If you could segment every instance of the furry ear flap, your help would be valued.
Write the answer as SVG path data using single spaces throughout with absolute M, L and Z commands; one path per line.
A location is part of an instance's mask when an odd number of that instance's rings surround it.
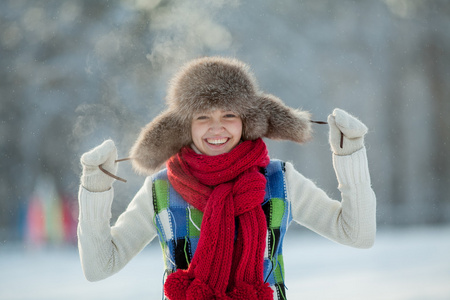
M 175 112 L 168 110 L 159 115 L 142 129 L 138 138 L 130 151 L 130 156 L 132 160 L 133 167 L 137 173 L 148 175 L 155 172 L 172 156 L 178 152 L 182 147 L 191 144 L 191 139 L 190 124 L 185 124 L 180 119 Z
M 278 98 L 269 94 L 261 94 L 257 102 L 259 107 L 259 111 L 265 115 L 267 119 L 267 130 L 263 136 L 275 140 L 290 140 L 299 143 L 304 143 L 310 140 L 312 135 L 311 122 L 310 123 L 311 116 L 309 112 L 291 108 L 287 106 Z

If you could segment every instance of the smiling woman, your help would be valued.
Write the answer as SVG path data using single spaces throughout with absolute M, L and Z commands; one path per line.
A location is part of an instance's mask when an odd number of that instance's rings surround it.
M 192 121 L 191 129 L 192 139 L 195 146 L 200 153 L 212 156 L 228 153 L 231 150 L 240 142 L 242 134 L 242 120 L 237 114 L 231 111 L 216 110 L 208 112 L 202 113 L 195 115 Z
M 375 196 L 371 187 L 364 142 L 367 129 L 363 123 L 343 110 L 335 109 L 328 119 L 334 166 L 342 195 L 341 202 L 331 199 L 311 181 L 295 170 L 292 164 L 278 160 L 271 160 L 263 138 L 294 141 L 300 143 L 308 141 L 311 136 L 311 118 L 308 112 L 290 108 L 275 96 L 261 92 L 248 66 L 235 59 L 216 57 L 205 57 L 188 62 L 170 81 L 167 96 L 167 109 L 143 128 L 130 153 L 136 171 L 150 173 L 143 186 L 114 226 L 109 226 L 110 209 L 113 198 L 113 178 L 100 171 L 99 165 L 112 174 L 117 172 L 117 152 L 112 139 L 82 155 L 83 172 L 79 194 L 80 212 L 78 232 L 81 259 L 86 277 L 93 281 L 108 277 L 121 269 L 155 237 L 159 237 L 165 263 L 164 280 L 164 295 L 171 300 L 247 299 L 256 300 L 286 299 L 283 242 L 289 224 L 293 220 L 321 235 L 337 242 L 359 248 L 372 247 L 375 235 Z M 165 163 L 166 168 L 158 170 Z

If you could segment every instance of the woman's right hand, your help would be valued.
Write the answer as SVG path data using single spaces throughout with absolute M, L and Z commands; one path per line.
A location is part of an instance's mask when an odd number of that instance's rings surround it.
M 81 179 L 81 185 L 90 192 L 103 192 L 110 189 L 115 179 L 101 171 L 98 165 L 102 165 L 103 168 L 113 174 L 117 174 L 117 163 L 115 162 L 117 158 L 117 150 L 113 141 L 111 140 L 106 140 L 100 145 L 82 155 L 80 160 L 83 168 Z

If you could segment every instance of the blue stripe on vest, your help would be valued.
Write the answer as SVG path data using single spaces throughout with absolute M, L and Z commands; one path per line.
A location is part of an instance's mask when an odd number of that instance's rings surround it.
M 153 203 L 155 210 L 155 224 L 157 228 L 167 274 L 174 272 L 177 268 L 187 269 L 197 247 L 201 224 L 202 213 L 187 203 L 173 188 L 168 181 L 167 170 L 165 169 L 155 175 L 153 179 Z M 266 242 L 266 248 L 264 260 L 264 280 L 269 283 L 274 292 L 274 299 L 286 299 L 285 289 L 284 266 L 282 252 L 282 247 L 285 234 L 292 219 L 290 204 L 287 199 L 285 180 L 285 163 L 278 160 L 271 160 L 270 164 L 262 171 L 267 180 L 265 197 L 262 207 L 266 217 L 268 230 Z

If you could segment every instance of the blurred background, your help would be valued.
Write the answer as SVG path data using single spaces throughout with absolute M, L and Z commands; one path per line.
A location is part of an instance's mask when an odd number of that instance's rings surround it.
M 391 273 L 389 262 L 383 260 L 382 251 L 396 246 L 399 240 L 409 237 L 403 244 L 412 246 L 398 251 L 399 260 L 412 251 L 422 251 L 404 263 L 410 266 L 425 257 L 431 257 L 436 248 L 449 250 L 450 197 L 450 86 L 450 3 L 446 0 L 286 0 L 282 1 L 256 0 L 247 1 L 231 0 L 133 0 L 109 1 L 3 0 L 0 6 L 0 299 L 61 299 L 48 292 L 26 296 L 19 288 L 6 293 L 2 285 L 14 286 L 15 279 L 6 270 L 29 270 L 39 258 L 42 266 L 35 270 L 38 275 L 49 265 L 73 262 L 74 282 L 80 281 L 79 290 L 86 288 L 76 254 L 77 194 L 81 169 L 79 162 L 80 155 L 109 138 L 115 141 L 120 157 L 126 157 L 141 128 L 163 110 L 167 82 L 176 70 L 189 59 L 212 55 L 232 56 L 249 63 L 262 89 L 277 96 L 290 106 L 311 111 L 314 119 L 324 121 L 334 108 L 339 107 L 357 116 L 369 127 L 366 142 L 373 187 L 377 196 L 377 217 L 381 243 L 367 252 L 356 252 L 370 262 L 381 259 L 387 268 L 377 265 L 377 271 Z M 313 180 L 333 198 L 340 198 L 333 169 L 326 125 L 314 125 L 314 140 L 306 145 L 267 141 L 271 157 L 293 162 L 297 170 Z M 118 173 L 129 183 L 116 182 L 112 223 L 126 207 L 145 179 L 133 173 L 129 162 L 121 162 Z M 431 294 L 404 294 L 406 287 L 397 294 L 380 297 L 367 286 L 365 299 L 450 299 L 450 289 Z M 132 294 L 110 292 L 121 285 L 106 282 L 88 289 L 78 295 L 88 299 L 126 297 Z M 43 281 L 54 282 L 61 272 L 46 271 L 46 278 L 36 282 L 35 273 L 19 272 L 24 279 L 16 281 L 22 285 L 45 286 Z M 450 279 L 450 264 L 448 258 L 440 257 L 440 269 L 426 276 Z M 313 285 L 305 285 L 298 293 L 305 299 L 327 299 L 326 294 L 301 294 Z M 313 271 L 304 278 L 321 278 L 322 274 L 313 266 L 306 268 L 300 259 L 298 268 Z M 322 245 L 301 228 L 293 228 L 308 241 Z M 162 275 L 158 273 L 151 289 L 159 295 Z M 136 273 L 129 270 L 130 274 L 117 281 L 136 283 Z M 150 280 L 145 280 L 138 289 L 145 294 Z M 325 241 L 323 254 L 328 257 L 326 247 L 339 247 Z M 305 253 L 323 253 L 305 245 Z M 337 248 L 349 256 L 349 264 L 356 254 Z M 141 258 L 145 264 L 152 264 L 144 252 Z M 351 273 L 349 281 L 362 277 Z M 157 247 L 153 242 L 146 253 Z M 347 299 L 354 299 L 342 291 Z M 423 238 L 423 243 L 413 244 Z

